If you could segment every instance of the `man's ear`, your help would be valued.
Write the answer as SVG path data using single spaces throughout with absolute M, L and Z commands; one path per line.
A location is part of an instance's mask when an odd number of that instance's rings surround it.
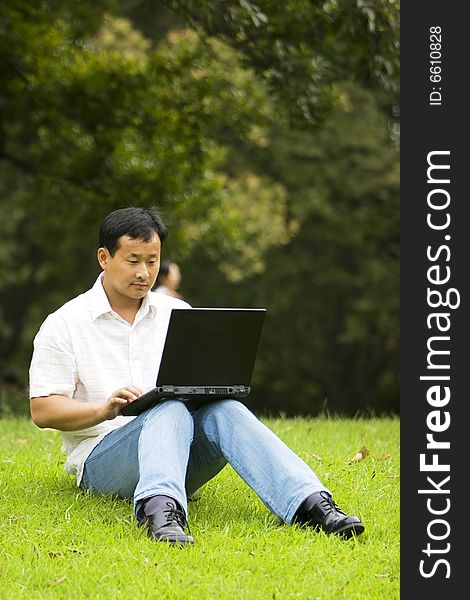
M 106 270 L 108 264 L 109 258 L 110 257 L 109 252 L 106 248 L 102 247 L 100 247 L 97 251 L 97 259 L 100 265 L 103 270 Z

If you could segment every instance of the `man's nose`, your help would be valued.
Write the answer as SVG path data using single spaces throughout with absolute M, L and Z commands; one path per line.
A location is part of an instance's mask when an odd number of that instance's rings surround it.
M 149 271 L 145 263 L 140 265 L 139 265 L 136 275 L 139 279 L 147 279 L 149 275 Z

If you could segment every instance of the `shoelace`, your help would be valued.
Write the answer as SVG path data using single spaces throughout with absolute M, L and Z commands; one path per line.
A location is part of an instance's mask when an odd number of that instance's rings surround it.
M 321 494 L 322 499 L 320 503 L 320 504 L 325 511 L 335 511 L 340 514 L 346 516 L 346 515 L 338 506 L 330 495 L 325 494 Z
M 164 509 L 163 512 L 166 513 L 167 525 L 170 525 L 175 522 L 183 529 L 187 527 L 189 533 L 191 536 L 191 533 L 188 522 L 184 513 L 184 511 L 178 508 L 171 502 L 165 502 L 168 509 Z

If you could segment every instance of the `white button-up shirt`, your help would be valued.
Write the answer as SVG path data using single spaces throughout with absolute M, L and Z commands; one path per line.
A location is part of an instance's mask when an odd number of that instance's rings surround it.
M 186 302 L 166 295 L 149 292 L 144 298 L 132 325 L 120 317 L 111 307 L 103 287 L 101 274 L 91 289 L 68 302 L 46 318 L 34 340 L 34 348 L 30 369 L 30 397 L 48 396 L 55 394 L 64 395 L 82 402 L 105 402 L 114 391 L 128 385 L 138 386 L 145 392 L 154 387 L 160 363 L 170 315 L 172 308 L 191 308 Z M 66 471 L 75 475 L 79 484 L 82 476 L 84 463 L 89 454 L 106 434 L 128 422 L 135 417 L 119 416 L 83 430 L 62 432 L 63 450 L 67 456 Z

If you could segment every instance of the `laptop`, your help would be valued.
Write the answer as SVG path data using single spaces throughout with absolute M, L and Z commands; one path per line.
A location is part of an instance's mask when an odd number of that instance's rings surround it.
M 260 340 L 266 312 L 265 308 L 192 308 L 188 309 L 175 309 L 171 311 L 161 362 L 154 388 L 121 409 L 120 414 L 127 416 L 137 415 L 157 403 L 169 399 L 176 398 L 188 403 L 190 410 L 197 408 L 208 402 L 220 399 L 240 399 L 248 396 L 251 390 L 250 384 Z

